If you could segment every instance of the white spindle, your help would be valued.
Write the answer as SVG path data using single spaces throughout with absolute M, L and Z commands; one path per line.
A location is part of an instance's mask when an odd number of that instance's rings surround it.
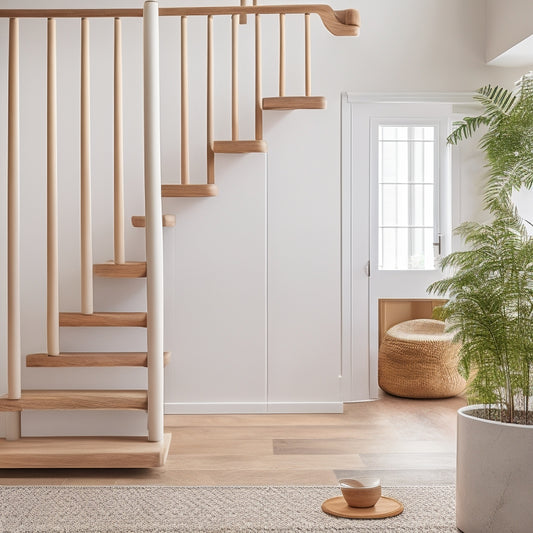
M 48 355 L 59 356 L 59 286 L 58 263 L 58 200 L 57 177 L 57 84 L 56 61 L 56 20 L 49 17 L 48 22 L 47 62 L 47 349 Z
M 91 213 L 91 179 L 90 156 L 90 76 L 89 53 L 89 22 L 88 18 L 82 18 L 81 27 L 81 150 L 80 158 L 81 166 L 80 214 L 81 222 L 81 311 L 85 314 L 93 314 L 93 277 L 92 244 Z
M 8 318 L 7 322 L 8 336 L 8 399 L 17 399 L 21 398 L 21 348 L 20 325 L 20 213 L 19 154 L 19 30 L 18 19 L 12 18 L 9 24 L 8 111 L 8 266 L 7 275 L 8 287 L 7 296 Z M 7 414 L 7 439 L 15 440 L 20 437 L 20 416 L 18 412 Z
M 122 71 L 122 42 L 121 19 L 115 17 L 114 26 L 114 261 L 118 264 L 125 264 L 124 211 L 124 180 L 123 157 L 123 94 Z
M 147 286 L 147 311 L 148 315 L 147 330 L 148 365 L 148 440 L 158 442 L 163 439 L 164 420 L 163 321 L 164 304 L 163 281 L 163 252 L 161 194 L 160 129 L 159 72 L 159 44 L 158 1 L 148 0 L 144 5 L 144 125 L 145 159 L 145 198 L 146 232 Z
M 187 27 L 187 17 L 182 15 L 181 20 L 181 184 L 189 184 L 189 123 L 188 72 Z

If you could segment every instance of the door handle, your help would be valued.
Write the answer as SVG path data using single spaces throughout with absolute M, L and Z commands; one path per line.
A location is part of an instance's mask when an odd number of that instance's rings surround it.
M 442 235 L 440 232 L 437 237 L 437 242 L 433 242 L 433 246 L 437 246 L 438 256 L 442 255 L 441 254 L 442 250 Z

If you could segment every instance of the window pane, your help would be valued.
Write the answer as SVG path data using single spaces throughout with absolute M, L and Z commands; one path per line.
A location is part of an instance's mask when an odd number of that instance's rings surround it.
M 386 142 L 388 143 L 380 143 L 380 181 L 384 181 L 393 182 L 397 181 L 397 143 Z
M 379 126 L 379 240 L 379 268 L 399 270 L 410 269 L 434 269 L 434 249 L 433 245 L 435 192 L 434 181 L 436 150 L 436 126 Z
M 424 171 L 423 173 L 424 177 L 423 181 L 427 183 L 434 183 L 435 161 L 435 142 L 430 143 L 424 143 Z
M 423 204 L 424 208 L 424 218 L 422 224 L 426 226 L 433 226 L 434 220 L 434 191 L 433 184 L 426 184 L 423 186 L 424 192 L 424 200 Z

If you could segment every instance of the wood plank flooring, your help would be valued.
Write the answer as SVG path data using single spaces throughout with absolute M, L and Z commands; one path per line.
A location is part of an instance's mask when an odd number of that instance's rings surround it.
M 382 394 L 379 401 L 345 404 L 344 414 L 222 415 L 166 415 L 166 431 L 173 433 L 167 464 L 163 467 L 151 469 L 72 469 L 0 470 L 0 484 L 135 485 L 153 484 L 162 485 L 332 485 L 340 478 L 366 474 L 379 475 L 384 485 L 419 485 L 453 483 L 455 478 L 456 410 L 467 402 L 461 397 L 441 400 L 408 400 Z

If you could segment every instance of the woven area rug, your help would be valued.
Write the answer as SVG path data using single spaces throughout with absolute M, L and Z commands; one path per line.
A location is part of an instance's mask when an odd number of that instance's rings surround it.
M 0 532 L 5 533 L 71 533 L 133 532 L 138 533 L 192 532 L 196 533 L 219 532 L 366 532 L 425 533 L 457 532 L 455 526 L 454 487 L 446 486 L 383 488 L 383 494 L 400 500 L 405 506 L 404 512 L 396 517 L 379 520 L 357 520 L 333 517 L 320 511 L 323 500 L 340 495 L 339 489 L 334 487 L 170 487 L 148 486 L 83 487 L 57 486 L 2 486 L 0 490 Z

